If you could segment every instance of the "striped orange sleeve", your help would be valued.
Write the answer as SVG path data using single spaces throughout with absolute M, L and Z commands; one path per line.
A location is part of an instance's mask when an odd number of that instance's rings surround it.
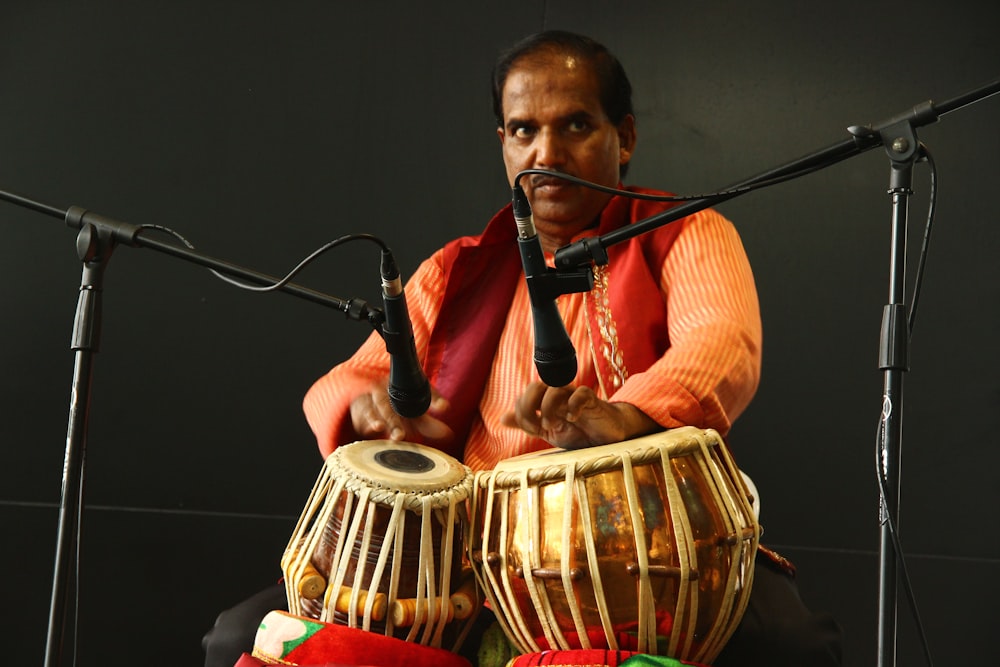
M 646 371 L 632 375 L 609 400 L 633 404 L 665 428 L 689 425 L 715 429 L 725 436 L 736 417 L 748 406 L 759 384 L 762 353 L 762 330 L 757 295 L 751 268 L 740 238 L 732 223 L 717 212 L 709 209 L 695 214 L 683 222 L 685 226 L 668 254 L 661 272 L 661 289 L 667 300 L 670 349 Z
M 351 423 L 349 413 L 351 401 L 360 394 L 367 393 L 373 384 L 385 385 L 388 377 L 390 360 L 382 337 L 374 332 L 349 359 L 336 366 L 313 384 L 304 397 L 303 408 L 307 422 L 315 435 L 319 449 L 324 458 L 340 444 L 358 439 Z M 444 282 L 440 251 L 420 265 L 412 277 L 405 285 L 404 291 L 411 320 L 418 357 L 424 359 L 431 329 L 439 311 L 440 299 Z

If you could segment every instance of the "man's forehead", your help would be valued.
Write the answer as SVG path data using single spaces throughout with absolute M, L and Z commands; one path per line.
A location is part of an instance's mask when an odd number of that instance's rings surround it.
M 512 68 L 504 84 L 502 95 L 505 116 L 545 109 L 563 115 L 594 114 L 600 107 L 600 92 L 596 77 L 590 69 L 582 65 L 578 59 L 568 57 L 548 66 L 540 63 Z
M 516 71 L 532 71 L 554 73 L 558 73 L 568 76 L 589 74 L 593 72 L 593 63 L 574 53 L 548 49 L 523 55 L 512 63 L 509 70 L 508 77 Z

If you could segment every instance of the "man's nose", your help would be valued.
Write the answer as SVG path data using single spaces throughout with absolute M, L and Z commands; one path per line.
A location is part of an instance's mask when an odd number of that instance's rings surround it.
M 535 167 L 540 168 L 556 169 L 565 163 L 565 149 L 559 133 L 548 130 L 545 130 L 538 133 L 536 138 L 535 155 Z

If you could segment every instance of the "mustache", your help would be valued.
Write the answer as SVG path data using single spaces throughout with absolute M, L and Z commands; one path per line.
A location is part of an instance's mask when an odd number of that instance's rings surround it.
M 539 187 L 547 185 L 570 185 L 572 184 L 570 180 L 559 176 L 560 172 L 554 172 L 551 174 L 532 174 L 529 179 L 529 183 L 531 187 Z

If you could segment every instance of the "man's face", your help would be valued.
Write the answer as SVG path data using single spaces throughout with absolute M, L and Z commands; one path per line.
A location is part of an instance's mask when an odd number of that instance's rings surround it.
M 621 166 L 629 161 L 635 142 L 634 119 L 629 115 L 618 127 L 611 123 L 601 105 L 597 78 L 588 65 L 571 56 L 554 53 L 543 53 L 524 57 L 512 67 L 502 90 L 503 126 L 498 131 L 509 182 L 522 170 L 533 168 L 564 172 L 582 179 L 610 187 L 618 186 Z M 557 178 L 529 175 L 520 180 L 531 205 L 536 227 L 544 245 L 550 250 L 564 244 L 581 231 L 593 225 L 610 196 Z

